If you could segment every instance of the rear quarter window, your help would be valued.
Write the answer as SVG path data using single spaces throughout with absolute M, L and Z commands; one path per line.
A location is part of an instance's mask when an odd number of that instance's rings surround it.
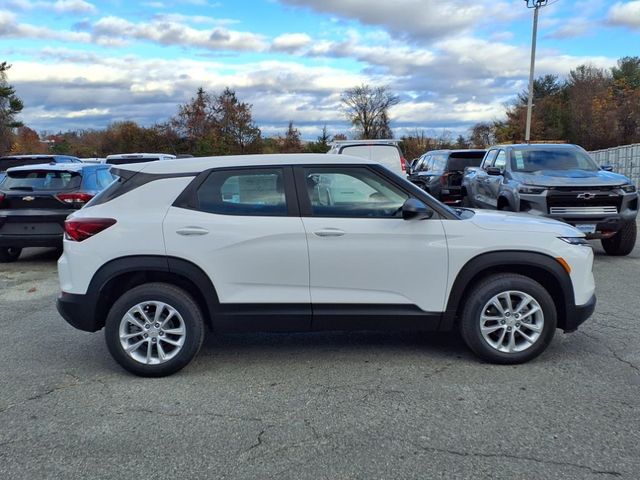
M 463 154 L 461 155 L 453 154 L 449 157 L 448 162 L 447 168 L 451 171 L 463 171 L 467 167 L 479 167 L 484 157 L 484 153 L 477 153 L 475 154 Z

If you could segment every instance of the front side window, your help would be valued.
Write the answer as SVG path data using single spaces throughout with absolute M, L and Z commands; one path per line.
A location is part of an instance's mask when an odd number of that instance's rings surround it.
M 497 168 L 504 169 L 506 165 L 506 154 L 504 150 L 500 150 L 493 165 L 493 166 Z
M 497 150 L 490 150 L 487 154 L 482 164 L 482 168 L 486 170 L 488 167 L 492 166 L 492 164 L 496 157 L 498 152 Z
M 352 167 L 347 168 L 339 167 L 335 168 L 323 167 L 321 168 L 304 168 L 304 175 L 308 197 L 311 204 L 312 215 L 327 217 L 367 217 L 392 218 L 401 216 L 402 206 L 409 196 L 403 191 L 374 172 L 366 168 Z
M 275 168 L 273 169 L 255 169 L 215 171 L 210 174 L 197 190 L 198 209 L 205 212 L 229 215 L 286 216 L 288 212 L 284 188 L 284 174 L 283 169 Z

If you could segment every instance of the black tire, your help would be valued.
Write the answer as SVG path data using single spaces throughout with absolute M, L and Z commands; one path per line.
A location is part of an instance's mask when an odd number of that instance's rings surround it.
M 20 256 L 23 248 L 13 247 L 0 247 L 0 263 L 8 263 L 16 261 Z
M 526 362 L 540 355 L 549 345 L 555 333 L 557 325 L 557 313 L 553 299 L 544 287 L 537 282 L 526 276 L 515 274 L 498 274 L 483 279 L 469 294 L 461 315 L 459 327 L 463 339 L 469 348 L 481 358 L 492 363 L 505 364 L 516 364 Z M 489 344 L 482 335 L 480 318 L 483 313 L 483 308 L 494 296 L 507 291 L 514 291 L 521 292 L 533 297 L 541 308 L 544 322 L 539 336 L 532 345 L 519 352 L 502 352 Z M 517 333 L 519 341 L 525 338 Z M 528 329 L 526 333 L 532 333 Z M 516 320 L 513 315 L 512 321 Z
M 160 377 L 170 375 L 185 367 L 196 355 L 200 349 L 204 338 L 204 322 L 201 310 L 197 304 L 189 294 L 183 290 L 172 285 L 163 283 L 147 283 L 134 288 L 123 294 L 112 306 L 107 317 L 105 325 L 105 338 L 108 349 L 114 359 L 126 370 L 137 375 L 145 377 Z M 121 321 L 128 311 L 135 306 L 145 302 L 162 302 L 170 306 L 177 311 L 184 323 L 184 342 L 175 356 L 163 363 L 152 365 L 140 363 L 127 353 L 121 344 L 119 331 Z
M 602 239 L 601 242 L 603 248 L 608 255 L 619 256 L 627 255 L 632 252 L 635 246 L 637 235 L 637 226 L 635 221 L 631 221 L 623 224 L 622 228 L 613 236 L 607 239 Z

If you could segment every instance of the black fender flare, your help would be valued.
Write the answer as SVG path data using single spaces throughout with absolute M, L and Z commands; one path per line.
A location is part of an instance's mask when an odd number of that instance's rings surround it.
M 448 297 L 447 305 L 440 326 L 440 330 L 450 330 L 454 325 L 458 313 L 464 301 L 464 295 L 473 285 L 473 280 L 493 273 L 520 273 L 531 276 L 538 281 L 542 279 L 553 280 L 549 282 L 544 282 L 543 286 L 547 289 L 554 299 L 558 312 L 558 326 L 563 329 L 565 320 L 572 316 L 576 307 L 573 287 L 570 277 L 558 260 L 542 253 L 526 251 L 498 251 L 481 254 L 469 260 L 459 272 L 454 281 Z

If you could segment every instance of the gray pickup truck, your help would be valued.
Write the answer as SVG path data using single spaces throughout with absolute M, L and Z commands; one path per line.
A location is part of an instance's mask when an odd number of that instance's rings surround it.
M 463 205 L 473 208 L 486 208 L 521 212 L 553 218 L 571 224 L 586 234 L 588 239 L 601 239 L 604 250 L 611 255 L 627 255 L 633 250 L 637 234 L 638 194 L 635 185 L 625 176 L 611 172 L 611 167 L 597 165 L 587 152 L 578 146 L 566 144 L 518 144 L 495 146 L 488 150 L 480 166 L 466 168 L 462 183 Z

